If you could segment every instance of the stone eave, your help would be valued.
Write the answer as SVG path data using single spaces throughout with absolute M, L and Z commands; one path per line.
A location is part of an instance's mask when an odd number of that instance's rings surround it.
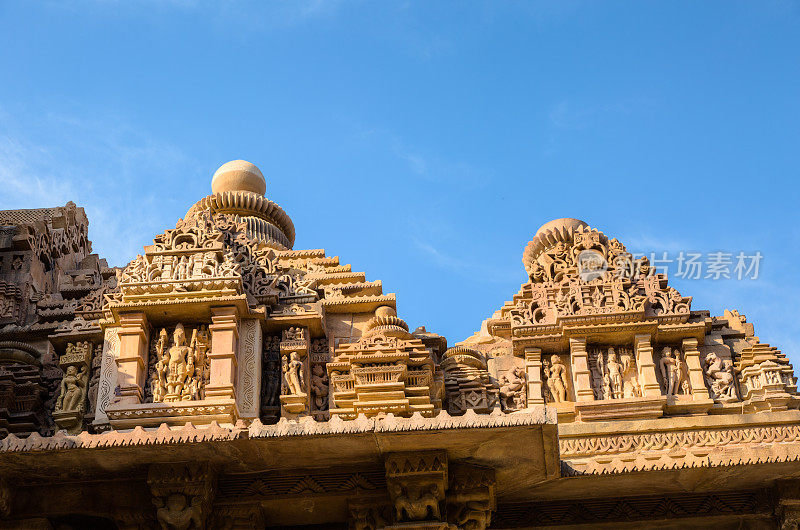
M 202 429 L 189 423 L 182 427 L 137 428 L 127 431 L 110 431 L 95 435 L 84 432 L 73 436 L 61 431 L 50 438 L 34 434 L 24 440 L 11 435 L 0 442 L 0 463 L 8 480 L 45 478 L 49 476 L 67 477 L 80 467 L 80 475 L 127 473 L 143 464 L 167 461 L 208 461 L 225 473 L 285 470 L 342 466 L 343 460 L 355 467 L 366 465 L 381 466 L 385 454 L 398 451 L 436 449 L 446 450 L 450 459 L 488 466 L 496 469 L 498 488 L 513 496 L 522 496 L 534 486 L 558 477 L 560 472 L 555 411 L 539 407 L 521 413 L 481 415 L 471 412 L 461 416 L 451 416 L 444 411 L 432 418 L 424 418 L 417 414 L 410 418 L 393 417 L 367 418 L 363 416 L 351 421 L 336 419 L 326 422 L 316 422 L 309 418 L 298 421 L 280 420 L 276 425 L 263 425 L 256 420 L 248 429 L 241 422 L 234 427 L 222 427 L 214 423 Z M 523 453 L 513 451 L 521 445 L 529 448 Z

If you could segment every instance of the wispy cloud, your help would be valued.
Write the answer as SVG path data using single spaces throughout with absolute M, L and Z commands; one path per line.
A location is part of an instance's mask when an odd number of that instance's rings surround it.
M 134 129 L 118 116 L 83 120 L 72 115 L 48 115 L 29 120 L 22 120 L 7 111 L 0 111 L 0 185 L 5 191 L 0 196 L 0 209 L 49 207 L 62 205 L 71 200 L 86 210 L 90 223 L 89 235 L 93 242 L 93 250 L 109 260 L 110 265 L 121 265 L 133 258 L 152 237 L 174 222 L 170 215 L 173 210 L 169 195 L 158 189 L 142 193 L 142 183 L 149 181 L 153 174 L 178 177 L 183 172 L 191 173 L 193 164 L 180 150 Z

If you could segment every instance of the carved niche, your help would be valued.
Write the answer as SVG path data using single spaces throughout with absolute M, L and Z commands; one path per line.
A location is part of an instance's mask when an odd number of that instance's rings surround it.
M 710 397 L 717 402 L 722 403 L 738 401 L 736 382 L 736 377 L 732 361 L 728 359 L 720 359 L 717 354 L 713 352 L 709 352 L 705 357 L 704 366 L 704 372 L 705 380 L 710 392 Z
M 688 397 L 691 393 L 691 386 L 687 362 L 686 363 L 685 355 L 680 348 L 667 346 L 660 347 L 660 355 L 657 362 L 659 373 L 661 377 L 661 385 L 664 395 L 671 396 L 683 395 Z
M 209 380 L 209 364 L 208 354 L 210 347 L 210 335 L 207 326 L 200 326 L 188 329 L 179 322 L 170 334 L 165 327 L 160 330 L 158 338 L 152 341 L 149 366 L 149 378 L 146 390 L 149 401 L 155 403 L 200 400 L 205 399 L 205 389 Z
M 53 418 L 58 427 L 66 430 L 72 434 L 76 434 L 81 431 L 83 423 L 85 409 L 87 401 L 90 372 L 94 347 L 91 342 L 83 341 L 84 342 L 68 343 L 65 354 L 61 357 L 59 363 L 64 373 L 60 386 L 60 392 L 55 404 L 55 409 L 53 413 Z
M 632 349 L 624 346 L 611 347 L 591 346 L 588 349 L 588 357 L 592 378 L 592 386 L 596 400 L 619 399 L 641 397 L 641 388 L 638 380 L 636 362 Z
M 297 327 L 291 327 L 283 331 L 280 345 L 282 381 L 280 399 L 282 417 L 292 417 L 308 412 L 309 408 L 308 397 L 308 383 L 309 377 L 308 364 L 309 337 L 307 328 Z
M 498 388 L 500 404 L 503 411 L 512 411 L 525 409 L 527 405 L 527 378 L 525 368 L 525 361 L 521 358 L 509 354 L 495 357 L 489 360 L 488 365 L 489 371 L 493 377 Z
M 274 335 L 264 336 L 262 351 L 262 369 L 260 415 L 261 421 L 266 424 L 277 422 L 280 412 L 280 401 L 279 399 L 282 387 L 282 370 L 280 356 L 280 336 Z
M 560 356 L 553 353 L 549 358 L 543 359 L 542 366 L 543 379 L 545 383 L 545 393 L 546 401 L 552 403 L 560 403 L 565 402 L 569 399 L 571 386 L 571 379 L 569 369 Z

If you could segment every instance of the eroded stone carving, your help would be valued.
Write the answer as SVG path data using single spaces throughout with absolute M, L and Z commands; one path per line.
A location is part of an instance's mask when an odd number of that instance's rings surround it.
M 507 411 L 518 410 L 525 408 L 526 404 L 526 395 L 525 388 L 526 378 L 524 368 L 517 366 L 502 375 L 499 382 L 499 393 L 503 409 Z
M 215 487 L 215 476 L 209 465 L 202 463 L 151 465 L 148 475 L 148 481 L 156 510 L 156 519 L 163 530 L 198 530 L 206 528 L 205 522 L 209 514 Z
M 485 530 L 491 524 L 492 512 L 496 509 L 495 490 L 495 475 L 493 470 L 476 466 L 464 464 L 459 464 L 449 467 L 450 482 L 446 497 L 448 522 L 460 529 L 471 530 Z

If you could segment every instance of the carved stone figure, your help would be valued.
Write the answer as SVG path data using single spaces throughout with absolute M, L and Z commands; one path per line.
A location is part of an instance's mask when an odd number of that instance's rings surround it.
M 317 363 L 313 365 L 311 375 L 311 389 L 314 396 L 315 405 L 318 410 L 323 410 L 327 408 L 328 404 L 328 398 L 329 390 L 328 377 L 322 364 Z
M 88 370 L 85 366 L 81 368 L 80 373 L 75 365 L 67 367 L 67 371 L 61 383 L 61 393 L 56 403 L 56 411 L 82 411 L 85 397 L 86 384 L 88 380 Z
M 604 348 L 594 347 L 590 353 L 590 368 L 594 390 L 595 398 L 599 400 L 628 398 L 641 396 L 641 390 L 636 373 L 636 363 L 628 347 L 608 348 L 604 356 Z
M 301 361 L 297 352 L 291 352 L 288 356 L 284 356 L 283 361 L 284 387 L 284 394 L 293 395 L 297 395 L 304 394 L 305 383 L 303 369 L 303 362 Z
M 397 483 L 392 486 L 394 490 L 393 495 L 395 507 L 395 516 L 397 521 L 421 521 L 431 519 L 440 519 L 441 515 L 439 506 L 440 492 L 437 484 L 421 484 L 413 483 L 406 486 Z
M 636 373 L 636 369 L 635 362 L 632 355 L 628 353 L 623 353 L 620 355 L 620 359 L 623 369 L 622 368 L 623 380 L 623 397 L 627 398 L 636 397 L 641 397 L 641 390 Z
M 201 504 L 202 500 L 198 497 L 194 497 L 191 502 L 187 502 L 186 494 L 178 493 L 173 493 L 167 497 L 162 506 L 159 506 L 160 500 L 156 501 L 157 509 L 157 519 L 163 530 L 188 530 L 191 528 L 198 529 L 203 528 L 202 513 Z
M 676 395 L 680 393 L 687 393 L 688 380 L 686 363 L 682 360 L 678 349 L 672 350 L 668 347 L 664 347 L 662 351 L 662 357 L 659 364 L 665 387 L 665 391 L 667 395 Z
M 607 372 L 610 387 L 611 395 L 615 400 L 624 397 L 623 372 L 623 366 L 618 361 L 614 348 L 609 348 L 605 368 L 606 374 Z
M 154 402 L 172 402 L 182 400 L 194 400 L 201 399 L 207 371 L 206 353 L 209 341 L 205 328 L 193 329 L 190 345 L 186 345 L 185 327 L 179 322 L 176 326 L 173 336 L 173 345 L 169 348 L 167 331 L 162 327 L 156 346 L 156 355 L 157 361 L 151 376 L 151 389 Z
M 735 377 L 733 371 L 733 365 L 731 361 L 726 359 L 722 361 L 715 353 L 711 352 L 706 356 L 705 363 L 705 373 L 706 381 L 712 392 L 712 398 L 720 402 L 733 401 L 737 399 L 735 384 Z
M 554 402 L 564 402 L 567 398 L 567 390 L 569 387 L 569 380 L 566 367 L 563 363 L 558 355 L 552 355 L 549 363 L 545 359 L 544 371 L 546 378 L 547 385 Z
M 524 369 L 520 367 L 514 367 L 511 371 L 501 376 L 500 385 L 500 396 L 504 409 L 511 410 L 525 408 L 525 387 L 526 379 Z

